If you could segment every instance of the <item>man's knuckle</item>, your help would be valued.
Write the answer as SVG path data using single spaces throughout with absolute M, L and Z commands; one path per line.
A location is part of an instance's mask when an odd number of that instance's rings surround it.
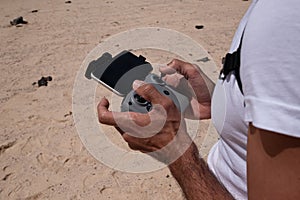
M 166 108 L 172 107 L 173 106 L 173 102 L 170 98 L 166 98 L 162 101 L 161 102 L 162 106 Z
M 135 112 L 131 112 L 133 113 L 130 113 L 130 117 L 131 119 L 134 123 L 139 125 L 140 123 L 138 122 L 142 121 L 140 119 L 140 114 Z
M 156 89 L 152 84 L 146 84 L 143 89 L 141 95 L 141 96 L 146 97 L 152 97 L 156 95 L 158 91 Z
M 173 59 L 172 62 L 174 65 L 179 65 L 180 63 L 181 62 L 177 59 Z
M 128 143 L 130 143 L 131 139 L 132 139 L 130 135 L 126 134 L 123 134 L 123 139 Z
M 146 84 L 144 88 L 144 92 L 146 93 L 153 92 L 155 89 L 153 85 L 151 84 Z
M 106 113 L 104 112 L 100 112 L 98 115 L 98 120 L 100 123 L 104 123 L 106 120 Z

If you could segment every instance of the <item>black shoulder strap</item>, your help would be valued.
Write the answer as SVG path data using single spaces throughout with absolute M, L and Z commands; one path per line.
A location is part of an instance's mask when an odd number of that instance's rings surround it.
M 241 84 L 240 73 L 240 55 L 243 37 L 244 33 L 243 32 L 238 49 L 235 52 L 231 53 L 227 53 L 224 60 L 223 65 L 223 67 L 220 73 L 220 78 L 224 80 L 229 73 L 233 71 L 234 71 L 237 82 L 241 92 L 243 95 L 242 82 Z

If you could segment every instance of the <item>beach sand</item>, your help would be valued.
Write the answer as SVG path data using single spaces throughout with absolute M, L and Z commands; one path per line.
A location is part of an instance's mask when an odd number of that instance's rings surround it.
M 167 168 L 158 171 L 142 174 L 135 174 L 116 171 L 106 166 L 91 156 L 79 139 L 74 123 L 72 113 L 72 91 L 75 78 L 83 60 L 90 51 L 108 37 L 126 30 L 142 27 L 159 27 L 173 29 L 189 36 L 205 48 L 220 68 L 221 59 L 228 49 L 235 30 L 239 21 L 249 5 L 250 1 L 234 0 L 225 1 L 219 0 L 168 0 L 164 1 L 128 0 L 109 0 L 105 1 L 89 0 L 82 1 L 74 0 L 68 4 L 61 0 L 50 0 L 46 1 L 32 0 L 23 1 L 19 0 L 1 0 L 0 5 L 0 86 L 0 199 L 25 199 L 29 200 L 40 199 L 137 199 L 165 199 L 180 200 L 184 198 L 179 187 Z M 47 87 L 38 87 L 32 84 L 43 76 L 52 76 L 53 80 L 49 82 Z M 29 22 L 20 27 L 10 26 L 10 20 L 22 16 Z M 195 25 L 203 25 L 204 29 L 196 29 Z

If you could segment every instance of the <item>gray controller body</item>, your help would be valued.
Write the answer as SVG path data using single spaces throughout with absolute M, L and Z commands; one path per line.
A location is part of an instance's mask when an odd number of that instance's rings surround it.
M 165 83 L 160 77 L 154 74 L 148 74 L 145 79 L 144 81 L 153 85 L 162 95 L 166 96 L 172 100 L 180 112 L 182 113 L 185 111 L 189 104 L 189 100 L 187 97 L 176 91 L 170 86 Z M 130 111 L 133 112 L 146 113 L 150 112 L 153 106 L 151 102 L 147 101 L 140 96 L 133 90 L 132 90 L 125 96 L 122 102 L 121 107 L 121 111 L 124 112 Z

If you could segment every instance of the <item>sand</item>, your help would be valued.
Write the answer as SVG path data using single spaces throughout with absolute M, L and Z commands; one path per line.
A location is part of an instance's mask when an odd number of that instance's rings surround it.
M 0 86 L 0 199 L 133 199 L 165 199 L 180 200 L 184 198 L 179 187 L 167 168 L 158 171 L 142 174 L 134 174 L 117 171 L 106 166 L 92 157 L 82 144 L 77 133 L 72 116 L 72 90 L 77 71 L 88 52 L 111 35 L 134 28 L 152 26 L 172 29 L 184 33 L 198 42 L 207 50 L 219 67 L 221 59 L 229 47 L 232 37 L 240 19 L 249 5 L 249 1 L 235 0 L 226 1 L 218 0 L 183 0 L 177 1 L 115 0 L 102 1 L 92 0 L 80 1 L 74 0 L 68 5 L 62 0 L 52 0 L 46 1 L 30 0 L 26 1 L 16 0 L 1 0 L 0 5 L 0 67 L 1 71 Z M 53 80 L 49 82 L 47 87 L 39 87 L 31 85 L 42 77 L 40 76 L 52 76 Z M 10 26 L 9 21 L 22 15 L 29 23 L 20 27 Z M 203 25 L 204 29 L 196 29 L 195 25 Z M 32 14 L 31 10 L 39 10 Z

